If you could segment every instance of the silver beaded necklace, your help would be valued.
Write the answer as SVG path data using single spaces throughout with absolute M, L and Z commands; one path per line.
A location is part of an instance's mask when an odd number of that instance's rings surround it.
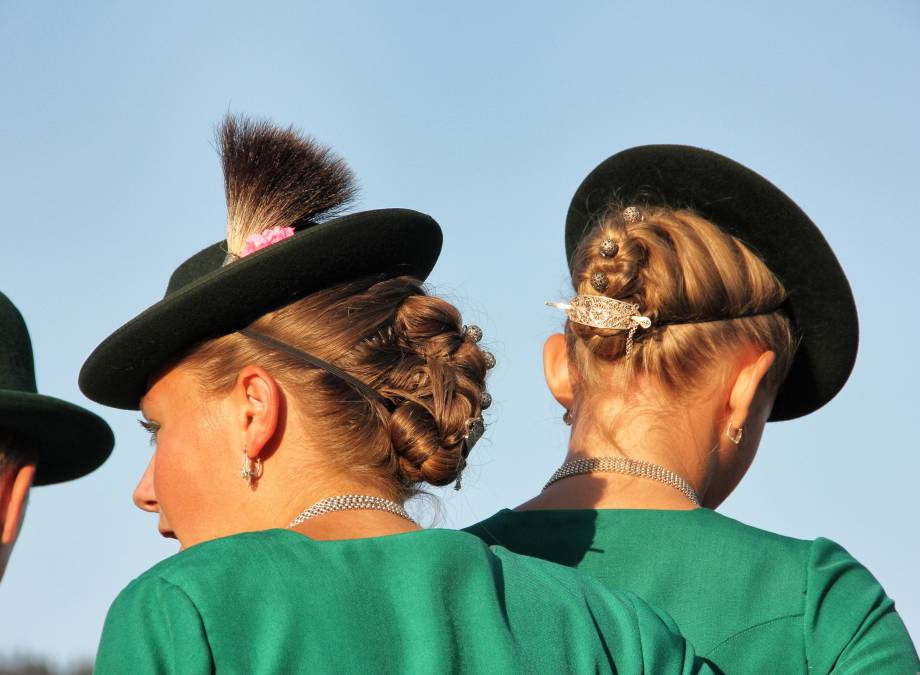
M 597 457 L 576 459 L 566 463 L 556 470 L 544 487 L 544 490 L 557 481 L 571 476 L 596 472 L 611 472 L 635 476 L 655 480 L 678 490 L 682 493 L 696 506 L 700 506 L 700 500 L 692 486 L 684 479 L 673 471 L 648 462 L 621 457 Z
M 307 520 L 322 514 L 348 510 L 378 510 L 388 512 L 399 516 L 415 524 L 413 520 L 401 505 L 396 502 L 381 497 L 356 494 L 346 494 L 322 499 L 304 510 L 289 524 L 288 528 L 293 528 Z

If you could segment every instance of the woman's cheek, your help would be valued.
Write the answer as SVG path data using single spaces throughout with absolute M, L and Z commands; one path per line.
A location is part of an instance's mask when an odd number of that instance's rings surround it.
M 191 502 L 195 494 L 195 485 L 201 478 L 196 479 L 197 470 L 192 464 L 195 459 L 195 453 L 182 451 L 183 443 L 161 437 L 157 450 L 154 484 L 161 511 L 165 514 L 174 528 L 181 521 L 183 513 L 195 507 Z

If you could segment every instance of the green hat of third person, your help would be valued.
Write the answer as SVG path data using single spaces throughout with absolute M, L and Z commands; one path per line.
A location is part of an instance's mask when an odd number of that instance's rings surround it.
M 34 452 L 38 459 L 34 485 L 43 485 L 68 481 L 84 476 L 99 467 L 110 455 L 114 442 L 112 433 L 106 422 L 96 415 L 74 404 L 37 393 L 31 340 L 23 317 L 6 295 L 0 292 L 0 430 L 12 432 L 19 443 L 25 444 L 27 450 Z

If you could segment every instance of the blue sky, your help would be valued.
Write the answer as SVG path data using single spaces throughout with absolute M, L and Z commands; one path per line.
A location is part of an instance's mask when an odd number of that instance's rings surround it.
M 128 581 L 176 548 L 158 537 L 153 518 L 134 509 L 129 496 L 151 452 L 131 413 L 98 408 L 81 397 L 74 382 L 82 361 L 104 336 L 162 295 L 170 271 L 189 255 L 222 237 L 224 210 L 221 176 L 211 141 L 213 126 L 228 109 L 297 125 L 333 147 L 351 163 L 362 185 L 361 208 L 405 206 L 432 214 L 445 230 L 445 251 L 429 282 L 461 308 L 467 321 L 480 324 L 499 362 L 489 385 L 495 399 L 489 432 L 476 448 L 463 490 L 418 504 L 415 510 L 447 527 L 462 526 L 533 495 L 561 460 L 567 440 L 559 409 L 544 388 L 540 362 L 541 343 L 562 321 L 542 303 L 568 294 L 561 229 L 568 201 L 583 176 L 606 156 L 632 145 L 665 142 L 699 145 L 727 154 L 767 176 L 794 198 L 823 230 L 851 278 L 861 317 L 861 353 L 852 379 L 837 400 L 807 419 L 769 426 L 752 471 L 722 510 L 751 524 L 799 537 L 835 538 L 871 569 L 896 601 L 914 637 L 920 635 L 917 517 L 916 381 L 920 378 L 916 206 L 920 144 L 920 6 L 912 0 L 882 0 L 873 3 L 603 2 L 562 3 L 488 2 L 36 3 L 0 2 L 0 223 L 0 288 L 21 308 L 33 334 L 40 391 L 79 402 L 103 414 L 117 432 L 117 450 L 103 469 L 76 483 L 34 490 L 23 536 L 0 588 L 0 655 L 29 649 L 63 661 L 93 653 L 107 606 Z

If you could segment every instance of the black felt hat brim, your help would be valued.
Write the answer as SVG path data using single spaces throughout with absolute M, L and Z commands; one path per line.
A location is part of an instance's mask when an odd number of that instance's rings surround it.
M 342 282 L 375 275 L 390 277 L 405 275 L 424 280 L 433 268 L 441 249 L 442 233 L 432 217 L 407 209 L 385 209 L 351 214 L 319 223 L 226 266 L 220 267 L 226 247 L 221 241 L 198 254 L 178 269 L 173 278 L 196 266 L 211 270 L 177 289 L 114 332 L 94 350 L 82 368 L 79 379 L 80 389 L 92 400 L 116 408 L 137 409 L 153 375 L 168 362 L 201 341 L 239 330 L 264 314 L 311 293 Z
M 62 400 L 43 395 L 11 390 L 0 390 L 0 428 L 11 430 L 38 454 L 38 465 L 33 485 L 38 486 L 74 480 L 92 472 L 102 464 L 112 452 L 114 440 L 111 430 L 105 421 L 96 415 L 80 407 Z
M 847 279 L 829 244 L 810 218 L 784 193 L 760 175 L 727 157 L 699 148 L 677 145 L 652 145 L 630 148 L 605 160 L 586 177 L 572 199 L 566 222 L 566 250 L 570 266 L 578 243 L 610 203 L 658 205 L 693 209 L 755 251 L 783 284 L 788 294 L 787 309 L 802 339 L 789 374 L 777 396 L 769 421 L 787 420 L 807 415 L 831 400 L 845 384 L 854 365 L 858 344 L 858 320 L 854 299 Z

